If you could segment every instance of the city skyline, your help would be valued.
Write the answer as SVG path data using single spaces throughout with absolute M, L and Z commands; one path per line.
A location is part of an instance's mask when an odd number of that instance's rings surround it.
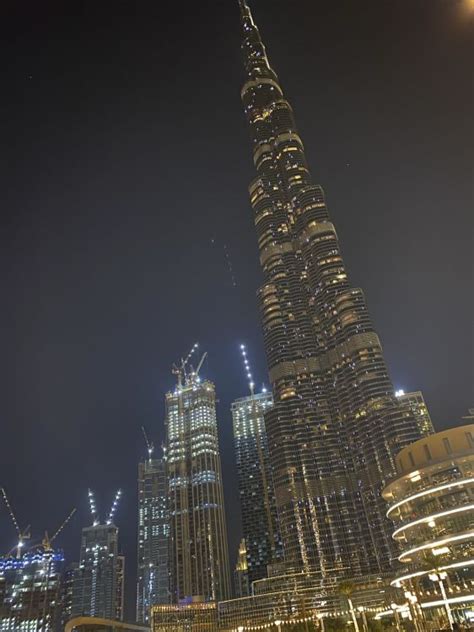
M 220 391 L 219 366 L 223 365 L 222 358 L 226 356 L 226 353 L 230 358 L 233 352 L 233 345 L 223 341 L 223 332 L 221 329 L 217 340 L 220 342 L 210 343 L 215 345 L 219 344 L 222 346 L 226 345 L 227 350 L 225 355 L 222 351 L 214 354 L 211 351 L 211 359 L 210 372 L 216 373 L 216 376 L 210 375 L 216 382 L 218 390 Z M 104 442 L 101 436 L 101 426 L 98 424 L 98 433 L 94 435 L 93 433 L 88 433 L 92 440 L 87 442 L 87 452 L 89 456 L 91 453 L 96 455 L 96 460 L 99 464 L 102 458 L 105 465 L 108 458 L 110 458 L 110 448 L 108 453 L 104 446 Z M 260 364 L 259 371 L 262 375 L 262 377 L 266 377 L 263 368 L 263 362 L 260 356 L 261 350 L 261 343 L 257 334 L 254 333 L 248 336 L 244 330 L 243 334 L 237 331 L 237 329 L 230 321 L 226 336 L 227 340 L 230 340 L 233 336 L 238 337 L 242 336 L 245 340 L 251 339 L 249 340 L 253 343 L 252 338 L 256 338 L 256 342 L 255 346 L 258 352 L 256 355 Z M 125 436 L 128 437 L 128 441 L 129 445 L 133 445 L 133 439 L 130 443 L 130 438 L 132 435 L 132 425 L 134 425 L 134 431 L 137 437 L 136 441 L 137 445 L 140 442 L 139 431 L 137 433 L 137 428 L 139 428 L 140 423 L 146 422 L 147 426 L 150 422 L 150 414 L 147 418 L 141 417 L 137 423 L 135 419 L 130 418 L 125 425 L 120 422 L 120 427 L 124 426 Z M 407 379 L 409 380 L 402 380 L 399 376 L 397 382 L 397 387 L 402 387 L 409 388 L 414 390 L 419 388 L 426 393 L 425 384 L 421 382 L 428 379 L 420 374 L 419 376 L 419 380 Z M 156 385 L 153 381 L 153 392 L 157 392 L 157 397 L 150 398 L 149 394 L 145 395 L 145 400 L 150 401 L 155 401 L 154 409 L 149 406 L 149 414 L 153 409 L 155 419 L 160 416 L 160 408 L 156 402 L 159 398 L 159 392 L 163 392 L 162 386 L 156 389 Z M 91 417 L 94 418 L 94 401 L 96 401 L 95 406 L 97 407 L 97 401 L 89 398 L 91 398 L 87 390 L 83 388 L 84 397 L 86 401 L 90 404 L 85 408 L 92 411 Z M 68 432 L 72 433 L 72 437 L 76 440 L 80 440 L 80 437 L 74 429 L 74 426 L 68 421 L 66 425 Z M 335 194 L 334 187 L 325 181 L 323 177 L 317 179 L 324 182 L 329 193 L 330 201 Z M 240 189 L 245 193 L 245 187 L 248 179 L 241 177 L 234 190 Z M 235 248 L 230 249 L 230 254 L 234 259 L 233 264 L 233 269 L 241 272 L 242 268 L 240 263 L 236 268 L 235 259 L 236 255 Z M 83 489 L 80 489 L 76 482 L 75 488 L 74 486 L 71 491 L 75 499 L 81 496 Z M 129 493 L 124 496 L 130 499 L 130 504 L 127 513 L 128 516 L 133 515 L 133 495 Z M 88 416 L 84 414 L 86 412 L 83 407 L 83 402 L 79 401 L 79 408 L 83 417 L 84 415 L 84 422 L 87 428 L 88 420 Z M 224 273 L 228 270 L 222 266 L 219 257 L 216 256 L 216 267 L 220 269 L 220 267 L 224 268 L 222 272 L 222 278 L 228 279 Z M 111 482 L 115 485 L 115 481 L 111 481 L 109 475 L 109 479 L 105 478 L 103 483 L 100 483 L 104 485 L 104 490 L 109 491 Z M 298 117 L 301 120 L 300 112 L 301 108 L 300 102 L 296 103 L 296 99 L 293 89 L 291 93 L 294 104 L 297 105 Z M 443 420 L 440 419 L 440 413 L 435 411 L 433 415 L 435 422 L 436 428 L 439 429 L 439 422 Z M 132 381 L 132 392 L 134 390 L 143 394 L 143 391 L 147 388 L 142 384 L 138 390 L 137 387 Z M 232 302 L 236 297 L 229 292 L 229 296 L 226 295 L 226 301 L 229 303 L 226 309 L 228 310 Z M 178 347 L 186 346 L 186 342 L 182 337 L 182 330 L 180 333 L 181 338 L 181 342 L 178 343 L 174 341 L 175 348 Z M 153 436 L 155 437 L 159 430 L 159 426 L 161 422 L 158 419 L 154 426 Z M 452 414 L 450 419 L 445 419 L 443 423 L 457 423 L 457 418 L 453 419 L 454 414 Z M 39 410 L 40 417 L 45 414 L 43 411 L 48 409 L 46 402 Z M 240 211 L 243 216 L 247 207 L 245 198 Z M 228 393 L 231 391 L 230 387 L 223 382 L 223 392 Z M 209 347 L 207 340 L 210 336 L 208 331 L 203 340 L 202 336 L 201 338 L 205 343 L 208 349 Z M 162 358 L 170 356 L 169 350 L 162 353 L 157 352 Z M 121 480 L 116 482 L 121 485 L 123 484 L 123 478 L 129 478 L 128 473 L 125 477 L 122 472 L 120 479 Z M 281 73 L 285 80 L 285 85 L 288 85 L 290 78 L 281 71 Z M 239 75 L 235 72 L 231 81 L 232 84 L 239 79 Z M 265 30 L 270 28 L 268 16 L 265 20 Z M 237 282 L 242 284 L 242 272 L 239 276 L 237 273 Z M 8 489 L 11 489 L 12 483 L 7 480 L 5 484 Z M 464 411 L 467 406 L 462 406 L 459 404 L 458 410 Z M 362 274 L 359 274 L 362 286 L 365 284 Z M 25 516 L 25 507 L 19 510 L 21 515 Z M 403 336 L 405 334 L 405 330 L 403 329 L 399 330 L 399 335 Z M 274 56 L 273 51 L 275 47 L 273 41 L 271 43 L 272 56 Z M 107 396 L 107 388 L 106 390 L 104 401 L 109 401 L 109 396 Z M 373 303 L 372 298 L 369 295 L 369 303 L 372 307 Z M 243 152 L 246 149 L 245 142 L 240 141 L 243 146 Z M 222 245 L 222 237 L 217 236 L 221 243 L 220 242 L 219 249 Z M 232 389 L 234 397 L 240 394 L 235 392 L 235 388 Z M 44 450 L 44 446 L 39 441 L 39 448 Z M 333 201 L 331 204 L 331 208 L 335 209 L 336 205 Z M 216 246 L 213 256 L 219 254 Z M 252 314 L 252 317 L 248 319 L 249 323 L 251 319 L 255 320 L 255 314 Z M 44 373 L 40 373 L 42 380 L 46 379 Z M 159 362 L 165 366 L 166 363 L 160 358 Z M 398 359 L 398 364 L 401 366 L 404 362 Z M 430 397 L 427 397 L 428 404 L 431 409 L 430 402 Z M 406 371 L 408 373 L 413 370 L 407 367 Z M 147 384 L 151 386 L 151 379 L 148 379 Z M 338 226 L 342 225 L 340 219 L 338 219 Z M 24 457 L 28 458 L 28 448 Z M 347 244 L 347 239 L 343 241 L 343 245 Z M 387 337 L 385 334 L 382 337 L 385 341 Z M 126 405 L 123 412 L 128 412 Z M 227 393 L 225 397 L 228 401 L 229 395 Z M 102 411 L 100 404 L 97 410 Z M 46 424 L 45 428 L 48 433 L 48 425 Z M 94 473 L 94 481 L 98 476 Z M 245 393 L 244 388 L 242 388 L 241 393 Z M 229 417 L 227 417 L 227 423 L 229 426 Z M 115 358 L 114 362 L 117 362 L 117 358 L 111 354 Z M 255 242 L 249 240 L 248 244 Z M 280 56 L 283 57 L 284 53 L 280 53 Z M 301 55 L 301 59 L 304 59 L 304 55 Z M 251 296 L 249 300 L 253 300 L 253 296 Z M 244 327 L 244 329 L 248 326 L 248 322 Z M 390 359 L 388 364 L 392 366 Z M 236 384 L 238 380 L 234 380 L 234 384 Z M 228 433 L 228 427 L 224 430 Z M 43 480 L 40 476 L 37 480 Z M 378 318 L 375 318 L 376 322 L 378 323 Z M 48 390 L 46 387 L 45 391 L 47 394 Z M 67 488 L 71 489 L 69 483 Z M 230 553 L 232 558 L 232 547 Z M 115 380 L 112 381 L 115 387 Z M 124 460 L 119 456 L 119 460 Z M 400 377 L 399 369 L 397 372 Z M 280 64 L 277 65 L 280 70 Z M 245 288 L 245 293 L 247 292 L 247 288 Z M 21 326 L 19 326 L 19 330 L 21 331 Z M 467 400 L 467 391 L 465 394 Z M 26 448 L 28 443 L 26 439 Z M 59 452 L 59 458 L 62 458 Z M 35 465 L 33 466 L 37 468 L 39 466 Z M 214 236 L 210 238 L 214 240 Z M 84 358 L 80 361 L 84 362 Z M 43 422 L 39 425 L 43 426 Z M 225 476 L 223 480 L 227 480 Z M 304 138 L 307 138 L 306 133 Z M 169 365 L 166 365 L 167 370 Z M 83 382 L 83 387 L 86 385 Z M 249 218 L 247 214 L 247 221 Z M 74 470 L 74 463 L 72 467 Z M 330 124 L 329 127 L 333 127 Z M 321 164 L 323 161 L 321 158 Z M 245 196 L 242 196 L 241 200 Z M 238 257 L 236 261 L 239 261 Z M 46 436 L 50 436 L 47 433 Z M 53 446 L 54 444 L 54 438 L 53 440 Z M 99 466 L 99 472 L 100 470 L 100 464 Z M 37 513 L 35 509 L 34 513 Z M 134 559 L 132 557 L 128 559 Z M 122 419 L 121 416 L 118 418 Z M 309 146 L 308 139 L 307 142 Z M 120 455 L 120 450 L 118 454 Z M 315 153 L 317 154 L 315 149 Z M 129 350 L 128 353 L 130 355 Z M 123 413 L 119 414 L 123 415 Z M 85 484 L 89 483 L 89 481 Z

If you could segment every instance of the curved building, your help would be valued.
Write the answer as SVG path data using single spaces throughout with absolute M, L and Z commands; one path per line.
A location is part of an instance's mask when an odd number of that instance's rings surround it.
M 387 571 L 397 554 L 381 494 L 384 482 L 395 473 L 394 457 L 402 448 L 422 436 L 411 412 L 397 401 L 384 359 L 381 344 L 372 324 L 362 290 L 351 285 L 334 225 L 329 215 L 322 187 L 313 180 L 306 160 L 303 143 L 296 126 L 292 108 L 267 57 L 265 48 L 246 1 L 239 0 L 243 35 L 242 47 L 245 75 L 241 96 L 252 142 L 253 160 L 257 174 L 249 187 L 264 279 L 258 293 L 269 373 L 275 405 L 264 414 L 286 570 L 300 572 L 320 571 L 323 577 L 357 575 Z
M 405 566 L 393 583 L 415 593 L 423 610 L 441 609 L 440 617 L 445 610 L 453 620 L 469 620 L 471 611 L 474 607 L 474 423 L 434 434 L 418 441 L 402 450 L 396 458 L 398 476 L 387 485 L 382 495 L 389 504 L 387 515 L 394 523 L 393 539 L 399 543 L 399 561 Z

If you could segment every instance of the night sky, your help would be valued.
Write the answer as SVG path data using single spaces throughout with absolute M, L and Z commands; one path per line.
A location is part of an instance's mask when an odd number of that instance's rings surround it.
M 87 487 L 95 489 L 104 515 L 118 486 L 125 491 L 116 518 L 127 560 L 127 616 L 134 615 L 137 462 L 145 453 L 141 424 L 158 445 L 164 437 L 164 393 L 174 385 L 171 366 L 197 339 L 209 355 L 201 374 L 216 382 L 231 561 L 234 565 L 240 533 L 230 410 L 231 399 L 248 394 L 237 344 L 247 342 L 258 385 L 267 379 L 255 294 L 261 278 L 247 186 L 254 174 L 249 139 L 239 97 L 243 77 L 237 0 L 28 2 L 2 3 L 1 194 L 2 222 L 0 255 L 3 305 L 0 315 L 1 352 L 0 399 L 1 439 L 0 484 L 7 489 L 21 525 L 31 523 L 35 535 L 54 530 L 74 505 L 79 511 L 58 541 L 71 561 L 78 558 L 81 527 L 88 524 Z M 472 129 L 473 12 L 467 0 L 253 0 L 252 6 L 272 63 L 293 106 L 315 181 L 323 185 L 353 284 L 364 288 L 396 388 L 423 390 L 437 430 L 457 424 L 473 401 L 473 320 Z M 3 505 L 0 509 L 0 546 L 5 553 L 15 544 L 16 537 Z M 233 286 L 226 248 L 236 281 Z

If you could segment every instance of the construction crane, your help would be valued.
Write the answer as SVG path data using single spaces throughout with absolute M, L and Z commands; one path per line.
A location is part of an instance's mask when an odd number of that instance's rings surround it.
M 180 360 L 182 361 L 178 364 L 173 364 L 172 369 L 172 373 L 176 375 L 178 380 L 178 388 L 182 387 L 183 383 L 185 383 L 187 378 L 186 367 L 190 360 L 192 356 L 196 351 L 200 343 L 195 342 L 191 349 L 185 358 Z
M 21 559 L 22 551 L 25 547 L 25 541 L 31 539 L 30 524 L 25 529 L 21 530 L 18 523 L 4 488 L 2 488 L 1 492 L 18 536 L 18 544 L 6 555 L 10 555 L 16 550 L 16 557 Z M 51 544 L 61 532 L 76 512 L 75 507 L 62 523 L 59 528 L 55 531 L 54 535 L 50 538 L 46 530 L 41 543 L 45 551 L 51 551 L 52 549 Z M 37 542 L 29 546 L 36 546 L 38 542 Z
M 2 487 L 1 492 L 13 524 L 18 536 L 18 544 L 7 554 L 10 555 L 16 550 L 16 557 L 19 558 L 21 557 L 22 548 L 25 546 L 25 540 L 30 539 L 31 537 L 30 525 L 26 526 L 23 530 L 21 530 L 8 498 L 6 492 Z
M 151 442 L 149 440 L 144 426 L 141 426 L 142 431 L 145 441 L 147 448 L 149 459 L 151 461 L 152 457 L 154 450 L 154 444 Z
M 203 363 L 207 356 L 208 355 L 205 351 L 201 358 L 196 369 L 192 372 L 194 377 L 196 378 L 199 376 L 199 372 L 203 364 Z
M 76 512 L 76 508 L 73 508 L 72 510 L 60 526 L 56 531 L 50 539 L 46 530 L 44 537 L 42 541 L 42 545 L 45 551 L 51 551 L 52 549 L 51 545 L 52 543 L 62 531 L 69 522 L 73 516 Z

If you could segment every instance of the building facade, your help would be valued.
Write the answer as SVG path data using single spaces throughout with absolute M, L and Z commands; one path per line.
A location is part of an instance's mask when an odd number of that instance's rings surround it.
M 123 619 L 124 569 L 124 557 L 119 555 L 118 544 L 119 528 L 113 524 L 96 524 L 83 528 L 82 533 L 79 565 L 74 575 L 71 613 L 73 617 L 85 615 L 90 616 L 121 620 Z
M 435 432 L 429 411 L 421 391 L 417 391 L 405 393 L 404 391 L 396 391 L 396 395 L 400 404 L 407 406 L 413 415 L 418 426 L 419 430 L 421 436 L 426 436 L 432 434 Z
M 168 504 L 167 500 L 168 490 L 165 459 L 155 459 L 149 458 L 139 464 L 138 473 L 138 530 L 137 603 L 136 618 L 138 622 L 149 622 L 150 611 L 151 605 L 169 603 L 170 598 L 168 562 L 169 532 L 169 525 Z
M 394 522 L 393 537 L 400 545 L 399 559 L 403 567 L 394 583 L 415 595 L 422 609 L 428 618 L 440 618 L 439 626 L 450 622 L 445 620 L 450 612 L 451 623 L 474 623 L 474 424 L 469 424 L 434 434 L 418 441 L 402 450 L 396 458 L 397 476 L 384 488 L 383 495 L 388 504 L 388 516 Z
M 271 407 L 273 403 L 272 393 L 263 392 L 238 399 L 233 402 L 231 408 L 233 423 L 234 445 L 235 449 L 242 520 L 242 531 L 245 542 L 248 581 L 250 585 L 255 581 L 267 576 L 267 566 L 282 560 L 282 548 L 279 534 L 272 474 L 268 450 L 268 443 L 265 428 L 264 415 Z
M 41 548 L 26 553 L 19 557 L 0 558 L 0 630 L 15 632 L 35 632 L 39 630 L 46 632 L 53 632 L 60 629 L 62 596 L 62 574 L 64 566 L 64 557 L 61 550 L 45 550 Z
M 230 577 L 223 488 L 216 411 L 216 396 L 214 384 L 209 381 L 202 381 L 195 372 L 185 375 L 180 375 L 176 389 L 166 395 L 167 462 L 170 523 L 170 578 L 171 600 L 174 603 L 193 598 L 207 602 L 227 598 L 230 594 Z
M 205 602 L 189 600 L 185 603 L 165 605 L 157 605 L 152 607 L 151 614 L 151 632 L 218 632 L 217 609 L 217 604 L 214 602 Z
M 264 415 L 286 568 L 309 572 L 318 568 L 324 576 L 349 573 L 355 576 L 389 569 L 397 553 L 381 495 L 384 482 L 394 471 L 394 456 L 404 447 L 421 436 L 412 414 L 400 406 L 387 371 L 380 342 L 371 322 L 362 289 L 351 286 L 342 257 L 336 230 L 330 218 L 322 189 L 311 177 L 291 107 L 268 60 L 259 32 L 245 0 L 239 0 L 243 33 L 243 57 L 246 74 L 241 96 L 252 142 L 253 158 L 257 175 L 249 187 L 264 279 L 258 292 L 266 353 L 275 405 Z

